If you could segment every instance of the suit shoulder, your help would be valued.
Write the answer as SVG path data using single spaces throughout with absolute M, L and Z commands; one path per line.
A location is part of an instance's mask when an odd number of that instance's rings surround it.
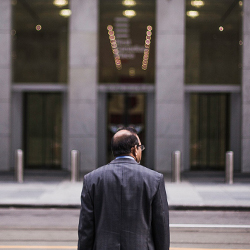
M 96 176 L 100 176 L 102 172 L 103 172 L 108 168 L 109 164 L 102 166 L 94 170 L 93 170 L 85 175 L 84 178 L 92 178 Z
M 143 172 L 143 174 L 149 177 L 154 178 L 158 180 L 160 180 L 163 176 L 162 174 L 154 170 L 153 170 L 141 165 L 139 165 L 140 172 Z

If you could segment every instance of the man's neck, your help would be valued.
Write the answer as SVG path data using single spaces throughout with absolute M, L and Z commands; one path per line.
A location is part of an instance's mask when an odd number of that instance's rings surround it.
M 128 158 L 131 159 L 135 160 L 135 158 L 131 155 L 120 155 L 122 156 L 117 156 L 116 159 Z

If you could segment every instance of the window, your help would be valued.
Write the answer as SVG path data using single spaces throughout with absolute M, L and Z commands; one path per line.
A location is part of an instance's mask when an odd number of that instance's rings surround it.
M 68 39 L 68 17 L 70 14 L 68 0 L 61 1 L 53 0 L 20 0 L 18 1 L 13 1 L 13 28 L 12 32 L 13 44 L 12 58 L 13 62 L 13 82 L 52 83 L 67 83 Z
M 156 30 L 155 25 L 155 0 L 125 0 L 121 1 L 101 0 L 99 2 L 100 9 L 99 28 L 99 83 L 154 83 L 155 73 L 155 34 Z
M 241 51 L 243 42 L 241 38 L 242 14 L 243 1 L 221 0 L 216 0 L 196 1 L 186 0 L 186 63 L 185 80 L 186 84 L 240 84 L 241 80 Z

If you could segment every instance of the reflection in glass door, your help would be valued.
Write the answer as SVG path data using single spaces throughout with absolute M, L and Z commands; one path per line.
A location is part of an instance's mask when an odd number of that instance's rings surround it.
M 32 169 L 61 169 L 61 156 L 62 134 L 62 95 L 58 93 L 25 93 L 24 112 L 24 139 L 25 167 Z
M 190 160 L 191 170 L 224 170 L 225 162 L 225 153 L 228 149 L 229 143 L 229 96 L 226 94 L 192 94 L 190 101 L 190 149 Z
M 108 151 L 107 160 L 109 161 L 113 159 L 112 153 L 110 147 L 110 142 L 112 137 L 119 127 L 128 126 L 133 126 L 137 131 L 141 141 L 141 143 L 145 145 L 145 98 L 145 94 L 132 94 L 130 93 L 116 94 L 108 94 L 108 98 L 107 107 L 108 110 L 107 115 L 107 122 L 108 124 L 107 129 L 108 129 L 107 134 L 108 138 L 107 139 L 108 146 L 107 144 Z M 144 164 L 145 156 L 144 150 L 141 164 Z

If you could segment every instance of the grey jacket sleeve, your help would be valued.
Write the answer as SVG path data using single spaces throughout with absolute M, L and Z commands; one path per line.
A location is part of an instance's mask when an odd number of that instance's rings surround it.
M 93 202 L 91 199 L 87 186 L 87 179 L 84 177 L 82 193 L 81 194 L 81 207 L 79 220 L 78 233 L 78 250 L 92 250 L 93 248 L 95 234 L 94 236 L 95 229 L 94 231 L 94 211 Z
M 163 178 L 163 174 L 160 180 L 159 186 L 152 203 L 152 225 L 153 237 L 155 248 L 157 250 L 169 250 L 170 241 L 169 222 L 169 211 L 166 192 L 165 189 L 164 176 Z

